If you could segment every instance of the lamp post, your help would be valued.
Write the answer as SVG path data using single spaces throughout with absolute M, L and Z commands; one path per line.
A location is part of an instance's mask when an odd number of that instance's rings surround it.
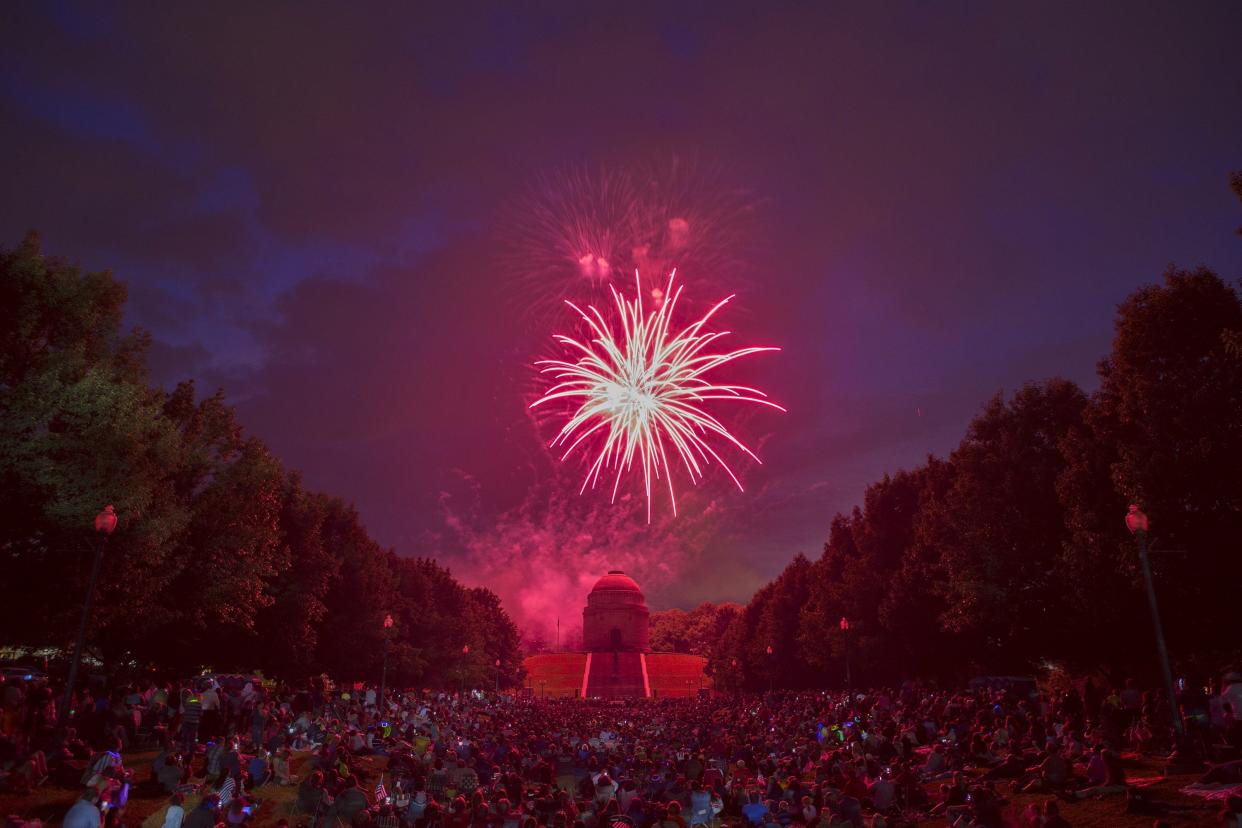
M 498 657 L 495 661 L 495 690 L 498 695 L 499 689 L 500 669 L 501 665 L 501 661 Z
M 95 550 L 83 611 L 73 653 L 62 707 L 58 718 L 62 727 L 67 724 L 74 687 L 79 669 L 85 634 L 89 620 L 94 591 L 106 544 L 117 523 L 117 517 L 113 505 L 109 504 L 95 516 L 94 527 L 99 537 Z
M 462 651 L 463 658 L 461 666 L 459 669 L 459 677 L 460 681 L 459 692 L 464 694 L 464 684 L 465 660 L 468 656 L 470 651 L 468 644 L 462 647 Z
M 768 645 L 766 648 L 766 654 L 768 658 L 769 691 L 770 695 L 774 690 L 774 664 L 773 655 L 774 653 L 772 645 Z
M 1153 579 L 1149 563 L 1147 544 L 1147 533 L 1149 526 L 1149 519 L 1137 504 L 1131 504 L 1125 519 L 1126 526 L 1135 539 L 1156 640 L 1156 646 L 1166 693 L 1171 707 L 1175 732 L 1179 739 L 1183 734 L 1184 730 L 1174 691 L 1171 669 L 1157 603 Z
M 394 626 L 394 621 L 391 614 L 387 614 L 384 619 L 383 624 L 383 654 L 381 679 L 378 697 L 378 706 L 381 718 L 384 718 L 385 704 L 386 675 L 391 633 Z
M 541 698 L 546 699 L 546 680 L 540 680 L 541 692 Z
M 850 664 L 849 641 L 849 632 L 850 626 L 847 617 L 841 617 L 839 624 L 843 637 L 843 644 L 845 675 L 845 684 L 847 692 L 850 688 L 851 684 Z

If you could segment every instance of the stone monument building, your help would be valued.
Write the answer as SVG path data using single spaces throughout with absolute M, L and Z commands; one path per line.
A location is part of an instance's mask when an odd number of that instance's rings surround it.
M 635 581 L 619 570 L 611 570 L 597 582 L 589 594 L 583 613 L 583 645 L 585 650 L 600 652 L 649 652 L 649 613 L 643 594 Z
M 589 593 L 583 612 L 583 650 L 578 652 L 555 652 L 529 656 L 524 662 L 527 692 L 538 697 L 583 698 L 654 698 L 687 697 L 710 691 L 711 682 L 705 671 L 707 660 L 700 656 L 681 653 L 652 653 L 650 645 L 650 613 L 639 585 L 621 570 L 611 570 L 599 579 Z

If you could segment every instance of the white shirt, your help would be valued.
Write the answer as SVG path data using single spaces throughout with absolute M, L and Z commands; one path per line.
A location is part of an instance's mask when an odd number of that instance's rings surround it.
M 200 698 L 202 710 L 220 710 L 220 699 L 218 694 L 214 688 L 210 688 L 200 693 Z
M 170 805 L 167 811 L 165 819 L 163 824 L 163 828 L 180 828 L 184 818 L 184 807 L 177 805 Z

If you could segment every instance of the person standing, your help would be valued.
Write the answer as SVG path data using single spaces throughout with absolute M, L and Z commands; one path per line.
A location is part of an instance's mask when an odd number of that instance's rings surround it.
M 220 713 L 221 704 L 219 694 L 212 681 L 202 692 L 199 697 L 201 705 L 202 715 L 201 725 L 205 738 L 211 740 L 219 737 Z
M 193 757 L 198 741 L 199 730 L 202 718 L 202 709 L 201 700 L 187 688 L 182 690 L 180 707 L 181 713 L 180 740 L 181 753 L 188 757 Z

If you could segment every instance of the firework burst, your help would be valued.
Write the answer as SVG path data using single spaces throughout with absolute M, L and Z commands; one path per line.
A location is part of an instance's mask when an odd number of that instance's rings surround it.
M 722 276 L 737 284 L 746 268 L 759 203 L 745 191 L 727 185 L 725 170 L 712 164 L 674 157 L 666 161 L 627 165 L 569 166 L 540 177 L 533 188 L 510 209 L 502 226 L 502 263 L 527 312 L 547 319 L 560 312 L 567 296 L 606 303 L 612 286 L 625 283 L 636 270 L 643 274 L 666 274 L 677 268 L 680 282 L 698 296 Z M 664 280 L 660 276 L 643 278 L 642 289 L 651 307 L 658 307 L 664 299 Z
M 611 497 L 615 501 L 622 476 L 637 466 L 641 471 L 647 499 L 647 516 L 650 523 L 653 482 L 664 479 L 675 516 L 677 507 L 669 456 L 680 461 L 693 484 L 703 477 L 705 466 L 715 459 L 741 491 L 742 483 L 712 445 L 711 439 L 730 444 L 759 463 L 759 458 L 702 405 L 721 400 L 753 403 L 785 411 L 757 389 L 713 382 L 708 376 L 724 365 L 752 354 L 780 349 L 771 347 L 749 347 L 721 353 L 714 348 L 729 331 L 711 332 L 704 330 L 712 317 L 734 297 L 726 297 L 695 322 L 675 334 L 670 327 L 681 290 L 672 271 L 657 310 L 644 314 L 642 282 L 635 271 L 636 299 L 628 301 L 610 285 L 620 324 L 617 334 L 593 305 L 586 311 L 567 301 L 587 325 L 594 338 L 586 342 L 558 334 L 555 339 L 578 356 L 577 361 L 542 360 L 535 364 L 556 382 L 530 408 L 561 400 L 576 406 L 551 445 L 563 449 L 562 461 L 594 436 L 602 443 L 583 480 L 580 493 L 597 484 L 604 469 L 615 470 Z

